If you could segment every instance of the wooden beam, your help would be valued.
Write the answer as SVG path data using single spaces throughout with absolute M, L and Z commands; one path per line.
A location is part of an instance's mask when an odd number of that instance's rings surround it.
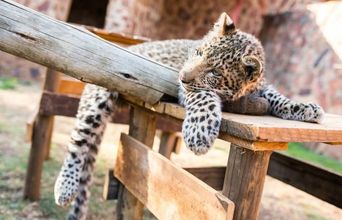
M 174 164 L 158 153 L 154 152 L 138 141 L 122 133 L 120 146 L 118 150 L 118 155 L 114 174 L 129 190 L 133 194 L 159 219 L 219 219 L 232 219 L 234 208 L 234 204 L 220 193 L 216 191 Z
M 234 220 L 254 220 L 258 219 L 260 202 L 269 160 L 272 151 L 256 151 L 256 152 L 231 144 L 229 155 L 228 163 L 225 176 L 223 189 L 222 193 L 234 202 L 236 207 L 234 213 Z
M 50 92 L 44 91 L 41 98 L 40 105 L 39 114 L 47 116 L 59 115 L 62 116 L 75 117 L 76 115 L 79 103 L 79 97 L 66 95 L 59 94 Z
M 41 100 L 40 105 L 39 113 L 46 116 L 51 116 L 56 115 L 60 116 L 75 117 L 77 112 L 79 101 L 79 97 L 70 95 L 59 94 L 48 92 L 43 92 Z M 172 118 L 163 116 L 165 117 L 157 117 L 157 128 L 164 131 L 173 132 L 181 130 L 181 122 Z M 128 124 L 129 122 L 129 109 L 127 105 L 122 108 L 117 108 L 112 121 L 113 123 Z
M 279 180 L 303 191 L 340 208 L 342 208 L 342 190 L 340 186 L 342 185 L 342 174 L 335 173 L 289 156 L 277 152 L 273 152 L 270 159 L 267 175 Z M 222 190 L 226 167 L 222 166 L 223 167 L 211 167 L 189 168 L 183 168 L 212 187 L 218 190 Z
M 308 193 L 316 197 L 334 205 L 342 209 L 342 178 L 341 174 L 334 173 L 297 159 L 278 153 L 274 152 L 271 157 L 271 158 L 267 174 L 283 182 Z
M 164 94 L 177 97 L 178 71 L 147 59 L 102 39 L 86 30 L 77 27 L 51 18 L 12 1 L 4 0 L 0 0 L 0 50 L 21 57 L 67 74 L 84 82 L 90 82 L 117 91 L 125 95 L 131 95 L 151 104 L 157 103 Z
M 148 41 L 150 41 L 150 39 L 139 36 L 133 36 L 120 33 L 117 33 L 101 29 L 93 27 L 87 26 L 82 26 L 84 27 L 89 31 L 106 40 L 116 43 L 127 45 L 133 45 L 142 43 Z
M 325 118 L 322 124 L 303 122 L 298 121 L 286 120 L 272 116 L 255 116 L 229 113 L 223 112 L 220 130 L 220 135 L 225 140 L 233 143 L 239 139 L 239 142 L 235 142 L 240 146 L 241 140 L 245 142 L 242 146 L 256 151 L 263 150 L 283 150 L 287 148 L 286 143 L 289 142 L 318 142 L 341 143 L 342 139 L 342 116 L 331 114 L 325 114 Z M 177 119 L 183 120 L 185 116 L 185 109 L 176 104 L 163 102 L 155 105 L 146 104 L 131 97 L 123 97 L 129 102 L 135 105 L 143 107 L 153 112 Z M 275 145 L 272 143 L 278 143 Z M 285 143 L 282 145 L 279 143 Z
M 267 173 L 270 176 L 305 192 L 340 208 L 342 203 L 341 199 L 342 191 L 341 193 L 342 178 L 341 174 L 336 173 L 320 168 L 308 163 L 274 151 L 271 156 Z M 222 190 L 223 187 L 224 177 L 226 170 L 226 166 L 221 166 L 217 167 L 200 167 L 182 168 L 184 169 L 216 190 Z
M 68 77 L 61 77 L 61 78 L 57 92 L 61 94 L 69 95 L 73 95 L 80 96 L 82 93 L 85 86 L 85 83 L 82 82 L 74 79 L 72 77 L 71 79 Z

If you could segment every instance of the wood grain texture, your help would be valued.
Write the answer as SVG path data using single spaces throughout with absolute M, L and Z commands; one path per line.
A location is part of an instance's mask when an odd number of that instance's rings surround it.
M 183 169 L 190 173 L 200 180 L 207 184 L 211 187 L 215 189 L 215 190 L 222 191 L 224 178 L 225 177 L 226 167 L 222 166 L 223 167 L 219 166 L 215 167 L 183 167 Z
M 285 183 L 293 186 L 314 196 L 338 207 L 342 209 L 342 178 L 341 174 L 334 173 L 297 159 L 278 153 L 274 152 L 271 157 L 269 168 L 267 174 Z
M 139 107 L 130 108 L 129 135 L 152 149 L 155 134 L 156 130 L 156 119 L 155 115 L 151 114 L 147 111 Z M 117 220 L 137 220 L 142 219 L 144 205 L 132 194 L 131 190 L 129 192 L 125 186 L 121 186 L 119 190 L 119 194 L 117 206 L 116 217 Z M 131 170 L 131 172 L 138 172 L 138 168 L 135 170 Z M 136 160 L 138 158 L 131 158 L 132 160 Z
M 258 219 L 259 209 L 263 187 L 271 151 L 256 151 L 256 152 L 231 144 L 226 172 L 225 176 L 223 189 L 222 193 L 234 202 L 235 206 L 234 216 L 234 220 L 254 220 Z
M 160 139 L 160 143 L 158 152 L 162 155 L 169 159 L 171 158 L 171 155 L 175 147 L 177 139 L 177 134 L 173 132 L 162 132 L 161 135 Z
M 86 30 L 77 27 L 51 18 L 12 1 L 0 0 L 0 50 L 21 57 L 67 74 L 84 82 L 89 82 L 114 90 L 119 91 L 121 94 L 132 95 L 146 102 L 154 104 L 159 101 L 164 93 L 177 98 L 178 73 L 173 69 L 147 59 L 102 39 Z
M 187 172 L 178 167 L 161 155 L 151 150 L 136 140 L 122 133 L 120 148 L 119 146 L 117 161 L 114 174 L 139 200 L 143 202 L 150 211 L 159 219 L 167 220 L 180 219 L 232 219 L 234 204 L 224 196 L 191 175 Z
M 87 30 L 106 40 L 116 43 L 118 43 L 126 45 L 133 45 L 141 43 L 148 41 L 150 41 L 150 39 L 139 36 L 125 35 L 127 34 L 118 33 L 105 30 L 93 27 L 88 26 L 84 26 Z
M 33 201 L 39 200 L 40 196 L 40 191 L 41 179 L 43 167 L 43 163 L 45 158 L 50 135 L 47 131 L 51 130 L 51 126 L 53 126 L 52 122 L 49 116 L 45 116 L 39 115 L 37 119 L 34 124 L 32 140 L 29 157 L 24 190 L 24 198 Z
M 236 138 L 250 141 L 261 142 L 261 144 L 255 144 L 249 148 L 256 150 L 275 150 L 277 149 L 272 147 L 278 147 L 283 150 L 286 149 L 286 145 L 262 145 L 266 142 L 285 142 L 320 142 L 341 143 L 342 139 L 342 115 L 326 114 L 324 122 L 321 124 L 286 120 L 272 116 L 254 116 L 229 113 L 223 113 L 222 118 L 220 132 L 222 138 L 227 141 L 233 142 L 237 140 Z M 135 105 L 141 106 L 151 111 L 181 120 L 183 120 L 185 116 L 185 109 L 176 104 L 162 102 L 158 104 L 154 105 L 147 104 L 136 100 L 130 97 L 123 97 L 129 102 Z
M 82 82 L 78 80 L 72 79 L 74 78 L 65 77 L 61 77 L 59 84 L 59 86 L 57 92 L 60 94 L 71 95 L 80 96 L 82 93 L 85 86 L 85 83 Z
M 27 120 L 26 123 L 25 140 L 25 142 L 31 142 L 32 140 L 34 125 L 35 121 L 37 120 L 38 114 L 38 110 L 36 110 L 38 109 L 34 110 Z

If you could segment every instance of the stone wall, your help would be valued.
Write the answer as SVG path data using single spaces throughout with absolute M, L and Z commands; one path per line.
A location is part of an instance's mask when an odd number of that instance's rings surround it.
M 265 17 L 265 24 L 260 36 L 266 51 L 266 63 L 267 77 L 271 83 L 275 85 L 280 91 L 295 100 L 307 102 L 316 102 L 323 106 L 327 112 L 332 113 L 342 114 L 342 30 L 339 28 L 342 22 L 342 2 L 329 2 L 310 5 L 306 10 L 297 11 L 275 16 Z M 333 147 L 322 144 L 310 144 L 308 145 L 319 152 L 333 157 L 342 160 L 342 149 L 338 147 Z
M 276 14 L 304 9 L 308 4 L 319 0 L 209 0 L 205 1 L 181 0 L 110 0 L 107 12 L 106 27 L 108 30 L 140 35 L 154 39 L 191 38 L 190 39 L 202 37 L 212 26 L 222 11 L 228 12 L 241 30 L 258 35 L 263 25 L 263 15 Z

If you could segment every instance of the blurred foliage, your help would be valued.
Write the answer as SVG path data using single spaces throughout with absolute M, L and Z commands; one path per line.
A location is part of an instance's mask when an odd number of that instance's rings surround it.
M 10 77 L 0 77 L 0 89 L 15 89 L 17 87 L 18 81 L 16 78 Z
M 321 155 L 314 151 L 304 146 L 304 144 L 300 143 L 289 143 L 288 149 L 285 153 L 290 156 L 306 161 L 310 162 L 323 168 L 326 169 L 342 174 L 342 163 L 339 161 L 331 158 L 324 155 Z

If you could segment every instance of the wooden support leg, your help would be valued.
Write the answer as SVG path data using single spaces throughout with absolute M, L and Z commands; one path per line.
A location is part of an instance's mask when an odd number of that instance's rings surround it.
M 40 182 L 42 174 L 43 164 L 46 154 L 46 147 L 49 141 L 49 135 L 46 131 L 50 130 L 52 126 L 52 121 L 46 116 L 38 115 L 37 120 L 34 124 L 32 142 L 26 175 L 25 187 L 24 192 L 24 198 L 29 199 L 35 201 L 39 199 L 40 195 Z
M 51 143 L 53 130 L 54 120 L 54 116 L 48 116 L 48 120 L 50 124 L 51 122 L 51 126 L 50 126 L 48 131 L 46 131 L 48 135 L 47 140 L 46 146 L 45 157 L 44 159 L 46 160 L 50 159 Z
M 234 220 L 254 220 L 258 219 L 259 209 L 261 197 L 270 156 L 272 152 L 270 151 L 254 151 L 243 148 L 233 144 L 231 144 L 227 168 L 224 181 L 223 194 L 224 195 L 235 203 Z
M 175 154 L 179 154 L 181 150 L 182 144 L 182 139 L 181 137 L 177 135 L 175 140 L 175 144 L 173 150 L 173 151 Z
M 40 196 L 40 182 L 41 178 L 44 159 L 49 159 L 49 153 L 54 120 L 53 116 L 46 116 L 39 114 L 37 116 L 36 122 L 34 123 L 33 130 L 31 146 L 27 172 L 26 175 L 25 187 L 24 194 L 24 198 L 32 200 L 38 200 Z M 59 78 L 59 73 L 53 70 L 47 69 L 46 76 L 44 86 L 44 90 L 53 92 L 57 90 L 58 86 Z M 39 108 L 41 108 L 44 104 L 41 100 Z
M 173 152 L 175 145 L 177 135 L 173 132 L 162 131 L 159 149 L 159 153 L 166 157 L 166 158 L 170 159 L 171 155 L 172 151 Z
M 44 85 L 44 91 L 55 92 L 58 90 L 59 83 L 60 79 L 60 73 L 59 73 L 56 71 L 51 69 L 47 69 Z M 49 116 L 48 119 L 50 121 L 51 125 L 49 128 L 50 129 L 46 131 L 48 135 L 48 141 L 46 144 L 46 149 L 47 147 L 45 158 L 45 160 L 49 159 L 50 155 L 51 144 L 52 132 L 53 132 L 54 116 Z M 40 108 L 43 104 L 44 106 L 44 103 L 40 103 Z
M 148 146 L 152 147 L 156 129 L 156 117 L 145 110 L 138 107 L 131 108 L 130 116 L 129 131 L 129 135 Z M 135 197 L 125 188 L 121 185 L 119 192 L 119 196 L 117 206 L 117 220 L 138 220 L 142 219 L 144 205 Z

